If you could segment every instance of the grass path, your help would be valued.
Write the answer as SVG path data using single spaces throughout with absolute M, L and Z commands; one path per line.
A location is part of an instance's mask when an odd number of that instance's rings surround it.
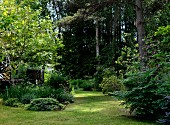
M 75 95 L 75 103 L 71 104 L 68 105 L 64 111 L 41 112 L 27 111 L 23 109 L 19 108 L 14 108 L 3 106 L 0 103 L 0 125 L 157 125 L 155 124 L 150 122 L 138 121 L 129 117 L 127 117 L 128 113 L 126 111 L 123 107 L 119 106 L 120 102 L 115 100 L 111 97 L 107 96 L 103 96 L 100 92 L 89 92 L 78 91 Z

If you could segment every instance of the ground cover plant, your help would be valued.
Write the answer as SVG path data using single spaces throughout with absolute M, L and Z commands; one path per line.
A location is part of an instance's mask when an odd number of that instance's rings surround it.
M 40 111 L 47 111 L 58 110 L 62 110 L 64 107 L 64 105 L 63 105 L 56 100 L 57 99 L 49 98 L 36 98 L 38 99 L 33 99 L 30 104 L 29 103 L 26 107 L 27 110 Z
M 8 100 L 4 101 L 4 105 L 6 106 L 17 107 L 19 106 L 19 100 L 16 98 L 9 98 Z
M 30 111 L 25 110 L 22 108 L 8 107 L 1 105 L 0 106 L 0 124 L 3 125 L 38 125 L 36 124 L 43 125 L 95 125 L 157 125 L 157 123 L 154 123 L 149 121 L 145 121 L 137 120 L 129 116 L 129 115 L 128 111 L 123 108 L 125 107 L 120 106 L 120 102 L 109 96 L 105 96 L 100 92 L 96 92 L 90 91 L 92 92 L 76 91 L 74 97 L 75 95 L 75 103 L 69 104 L 65 110 L 61 111 L 54 111 L 50 112 L 48 111 L 44 112 Z

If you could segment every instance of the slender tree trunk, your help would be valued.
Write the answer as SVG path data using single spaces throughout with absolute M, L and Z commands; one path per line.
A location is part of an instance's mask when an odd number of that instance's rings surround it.
M 96 57 L 99 57 L 99 28 L 98 19 L 96 19 Z
M 114 36 L 112 44 L 113 48 L 112 63 L 113 67 L 115 64 L 116 59 L 117 61 L 117 56 L 116 52 L 118 51 L 118 36 L 119 38 L 118 33 L 119 35 L 118 31 L 119 23 L 119 19 L 120 13 L 119 8 L 120 7 L 116 6 L 115 5 L 114 12 L 115 10 L 114 15 L 113 29 L 114 33 L 113 31 L 113 36 Z
M 137 38 L 139 46 L 139 51 L 141 62 L 144 56 L 144 49 L 143 51 L 144 43 L 145 32 L 144 25 L 144 20 L 142 6 L 142 0 L 136 0 L 136 20 L 137 34 Z

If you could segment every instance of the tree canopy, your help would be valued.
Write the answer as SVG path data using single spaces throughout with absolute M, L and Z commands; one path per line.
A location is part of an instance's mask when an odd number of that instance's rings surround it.
M 21 3 L 17 4 L 16 5 L 15 0 L 4 0 L 0 5 L 0 10 L 1 14 L 0 19 L 1 20 L 0 25 L 0 29 L 1 37 L 0 35 L 1 53 L 1 57 L 3 57 L 1 61 L 5 58 L 8 57 L 10 61 L 11 65 L 17 65 L 22 62 L 27 63 L 28 63 L 33 66 L 38 66 L 46 64 L 57 63 L 57 59 L 61 57 L 57 54 L 57 50 L 63 47 L 62 40 L 60 40 L 57 36 L 58 32 L 53 29 L 53 25 L 51 20 L 48 16 L 44 17 L 41 16 L 42 8 L 37 9 L 33 10 L 30 5 L 24 4 L 28 1 L 22 1 Z

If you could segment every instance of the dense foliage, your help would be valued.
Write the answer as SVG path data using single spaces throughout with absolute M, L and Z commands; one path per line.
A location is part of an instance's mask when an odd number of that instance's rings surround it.
M 54 71 L 52 72 L 50 72 L 47 79 L 46 83 L 47 85 L 52 87 L 53 88 L 57 89 L 62 88 L 66 90 L 69 90 L 69 86 L 70 87 L 68 82 L 68 78 L 62 75 L 61 73 L 58 73 Z
M 73 96 L 67 91 L 66 91 L 62 88 L 55 89 L 48 86 L 37 86 L 33 85 L 27 86 L 15 85 L 17 86 L 12 86 L 3 93 L 3 97 L 4 101 L 9 99 L 10 98 L 17 98 L 19 102 L 23 103 L 24 104 L 29 104 L 33 99 L 40 98 L 52 98 L 56 99 L 61 102 L 74 102 L 73 100 Z
M 119 91 L 124 90 L 124 86 L 121 81 L 121 80 L 116 77 L 116 76 L 113 75 L 109 77 L 104 77 L 100 85 L 100 86 L 102 89 L 103 94 L 107 94 L 109 92 Z
M 20 105 L 18 104 L 22 104 L 18 102 L 20 101 L 16 98 L 10 98 L 4 102 L 5 107 L 6 106 L 17 107 Z
M 168 108 L 169 104 L 169 103 L 166 98 L 170 95 L 170 81 L 169 77 L 170 71 L 169 66 L 170 68 L 170 60 L 169 55 L 170 55 L 169 51 L 169 47 L 167 47 L 169 44 L 169 35 L 167 34 L 170 34 L 169 25 L 165 27 L 159 27 L 157 31 L 156 33 L 155 31 L 155 37 L 156 41 L 151 40 L 146 44 L 146 48 L 144 48 L 148 51 L 145 53 L 145 61 L 146 71 L 141 71 L 130 74 L 124 82 L 124 83 L 128 88 L 129 91 L 126 93 L 124 98 L 125 100 L 125 104 L 129 107 L 131 112 L 135 112 L 135 114 L 141 117 L 141 116 L 146 118 L 150 117 L 151 118 L 158 119 L 164 117 L 165 117 L 165 119 L 161 121 L 168 122 L 168 110 L 164 110 Z
M 52 98 L 39 98 L 32 100 L 30 104 L 26 106 L 27 111 L 28 110 L 39 111 L 48 111 L 59 110 L 63 109 L 64 105 L 61 104 L 56 100 Z
M 165 96 L 170 94 L 169 91 L 169 80 L 166 79 L 166 76 L 167 72 L 162 72 L 158 69 L 150 69 L 150 70 L 142 72 L 137 75 L 138 77 L 138 79 L 132 78 L 133 76 L 130 77 L 133 79 L 129 79 L 127 80 L 128 82 L 135 81 L 137 85 L 138 86 L 136 86 L 127 92 L 124 98 L 125 98 L 125 102 L 124 104 L 128 105 L 130 108 L 130 112 L 135 112 L 136 115 L 142 116 L 146 118 L 158 118 L 163 115 L 164 111 L 163 112 L 163 108 L 165 104 Z M 166 68 L 168 67 L 164 67 L 162 68 Z
M 28 63 L 30 67 L 33 66 L 38 66 L 43 65 L 49 63 L 56 63 L 57 58 L 60 58 L 57 54 L 57 49 L 61 48 L 63 45 L 62 46 L 62 41 L 60 40 L 56 37 L 57 33 L 57 32 L 53 30 L 52 22 L 48 16 L 44 17 L 41 16 L 42 9 L 41 8 L 35 9 L 37 10 L 32 9 L 30 5 L 25 3 L 28 1 L 22 1 L 21 3 L 17 4 L 16 5 L 15 0 L 4 0 L 0 5 L 0 10 L 1 14 L 0 18 L 1 22 L 0 23 L 0 34 L 1 32 L 0 39 L 0 50 L 1 50 L 0 54 L 1 58 L 0 62 L 4 61 L 5 60 L 3 59 L 8 57 L 9 65 L 15 69 L 19 64 L 24 63 Z

